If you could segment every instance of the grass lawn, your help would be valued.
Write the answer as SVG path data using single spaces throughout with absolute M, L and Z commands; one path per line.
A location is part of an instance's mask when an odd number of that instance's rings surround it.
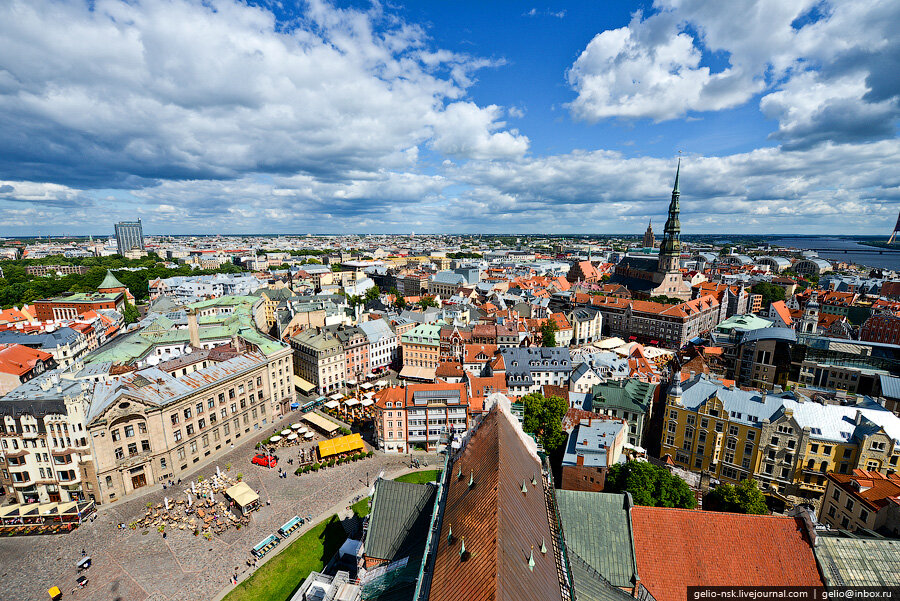
M 442 470 L 436 469 L 434 470 L 426 470 L 417 472 L 413 472 L 396 478 L 395 481 L 409 483 L 422 484 L 436 481 L 438 478 Z
M 366 497 L 351 506 L 351 510 L 352 509 L 356 517 L 362 518 L 366 516 L 370 513 L 369 497 Z
M 334 555 L 346 539 L 346 534 L 336 514 L 317 525 L 297 539 L 290 542 L 288 547 L 264 564 L 249 578 L 241 583 L 225 597 L 223 601 L 283 601 L 288 600 L 311 571 L 320 571 L 326 562 Z

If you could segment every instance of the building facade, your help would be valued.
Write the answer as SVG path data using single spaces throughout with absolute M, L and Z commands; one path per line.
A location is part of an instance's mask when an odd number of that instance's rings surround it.
M 416 384 L 403 387 L 386 388 L 375 395 L 375 435 L 378 448 L 386 452 L 408 452 L 415 448 L 435 450 L 448 441 L 448 436 L 464 434 L 470 427 L 470 405 L 466 384 Z
M 144 245 L 141 220 L 134 222 L 120 222 L 115 225 L 115 231 L 118 254 L 123 255 L 127 252 L 135 249 L 144 250 Z

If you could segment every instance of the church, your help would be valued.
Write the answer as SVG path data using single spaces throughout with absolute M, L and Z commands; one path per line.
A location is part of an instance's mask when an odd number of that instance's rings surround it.
M 680 233 L 680 194 L 679 190 L 680 158 L 678 165 L 663 238 L 660 244 L 658 257 L 634 256 L 627 255 L 616 265 L 614 274 L 609 282 L 626 286 L 635 298 L 648 298 L 661 295 L 687 300 L 691 299 L 691 287 L 684 281 L 680 267 L 681 246 Z

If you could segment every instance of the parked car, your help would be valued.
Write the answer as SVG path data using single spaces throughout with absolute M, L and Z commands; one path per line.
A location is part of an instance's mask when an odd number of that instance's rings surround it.
M 252 458 L 251 463 L 265 467 L 272 468 L 277 465 L 277 461 L 275 457 L 271 455 L 261 454 L 257 454 Z

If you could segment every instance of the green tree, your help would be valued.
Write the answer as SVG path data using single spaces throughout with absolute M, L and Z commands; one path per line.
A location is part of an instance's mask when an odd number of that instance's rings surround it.
M 552 318 L 547 320 L 541 325 L 542 345 L 544 347 L 556 347 L 556 341 L 555 334 L 559 329 L 557 324 Z
M 736 485 L 727 484 L 720 484 L 710 491 L 704 499 L 704 509 L 736 513 L 764 515 L 769 513 L 763 493 L 759 489 L 756 481 L 752 479 L 746 479 Z
M 378 286 L 374 286 L 368 289 L 365 294 L 365 298 L 367 302 L 378 300 L 380 297 L 381 292 Z
M 406 308 L 406 301 L 404 297 L 400 293 L 396 286 L 391 288 L 390 293 L 394 296 L 395 300 L 395 304 L 398 309 L 402 310 Z
M 667 304 L 671 305 L 680 304 L 684 302 L 683 300 L 665 295 L 658 295 L 649 298 L 650 301 L 662 304 Z
M 785 290 L 780 286 L 765 282 L 760 282 L 751 287 L 751 293 L 762 295 L 762 304 L 765 308 L 773 302 L 782 301 L 785 299 Z
M 430 307 L 438 307 L 438 304 L 434 297 L 428 296 L 423 296 L 419 302 L 420 307 L 423 309 Z
M 568 409 L 568 401 L 557 396 L 545 397 L 539 393 L 531 393 L 521 398 L 524 406 L 524 414 L 523 427 L 524 431 L 535 435 L 546 451 L 550 452 L 560 447 L 566 441 L 566 434 L 562 429 L 562 421 Z
M 140 314 L 136 307 L 134 306 L 126 300 L 124 305 L 123 314 L 125 325 L 135 323 L 140 320 Z
M 693 493 L 683 479 L 671 473 L 664 467 L 641 461 L 629 461 L 613 465 L 607 473 L 604 489 L 605 492 L 629 492 L 637 505 L 664 507 L 692 508 L 696 507 L 696 500 Z

